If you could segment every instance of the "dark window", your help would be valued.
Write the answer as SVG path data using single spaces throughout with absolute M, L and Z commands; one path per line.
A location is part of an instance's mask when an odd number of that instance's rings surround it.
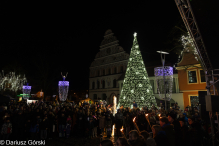
M 97 100 L 97 94 L 93 94 L 93 99 L 96 100 Z
M 103 79 L 102 83 L 102 87 L 104 90 L 105 86 L 105 81 Z
M 97 76 L 100 76 L 100 71 L 98 69 L 98 73 Z
M 200 70 L 200 74 L 201 82 L 206 82 L 205 77 L 205 75 L 204 70 Z
M 122 74 L 123 70 L 123 66 L 121 66 L 120 71 Z
M 95 82 L 93 82 L 92 85 L 92 89 L 96 88 L 95 87 Z
M 113 82 L 113 88 L 116 88 L 116 79 L 114 79 Z
M 103 70 L 103 75 L 105 75 L 105 70 Z
M 111 69 L 109 67 L 108 72 L 108 74 L 111 74 Z
M 106 100 L 107 97 L 106 94 L 102 94 L 102 100 Z
M 114 71 L 115 75 L 117 72 L 117 68 L 115 66 Z
M 196 71 L 188 71 L 188 77 L 189 83 L 197 83 Z
M 123 83 L 121 83 L 121 89 L 123 87 Z
M 97 83 L 97 89 L 99 89 L 100 82 L 98 80 Z

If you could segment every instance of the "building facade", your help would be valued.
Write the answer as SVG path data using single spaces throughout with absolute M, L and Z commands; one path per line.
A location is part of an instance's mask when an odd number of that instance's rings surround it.
M 202 68 L 200 62 L 195 59 L 195 55 L 189 52 L 183 52 L 183 56 L 181 60 L 177 65 L 176 69 L 178 70 L 179 84 L 179 89 L 183 94 L 183 96 L 184 108 L 191 105 L 195 106 L 198 102 L 199 103 L 198 91 L 207 91 L 206 88 L 205 74 Z
M 105 33 L 103 41 L 101 43 L 99 51 L 95 57 L 94 61 L 91 64 L 90 68 L 89 87 L 89 96 L 92 100 L 96 101 L 99 100 L 106 100 L 110 105 L 113 101 L 113 98 L 114 94 L 118 99 L 120 94 L 118 80 L 124 73 L 126 70 L 129 57 L 129 53 L 128 55 L 119 44 L 117 39 L 114 35 L 111 30 L 107 30 Z

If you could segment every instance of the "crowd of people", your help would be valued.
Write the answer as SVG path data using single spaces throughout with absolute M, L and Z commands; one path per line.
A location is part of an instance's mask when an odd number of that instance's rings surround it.
M 150 110 L 146 107 L 139 109 L 134 101 L 133 104 L 133 109 L 120 107 L 115 115 L 113 115 L 113 108 L 109 105 L 103 105 L 99 103 L 93 104 L 86 102 L 80 106 L 74 103 L 44 102 L 39 102 L 28 104 L 25 102 L 13 102 L 8 104 L 8 106 L 1 106 L 0 111 L 0 119 L 1 135 L 0 139 L 21 140 L 41 140 L 57 138 L 57 137 L 64 138 L 68 138 L 71 136 L 89 138 L 99 137 L 103 139 L 106 135 L 108 139 L 114 135 L 117 139 L 114 145 L 121 146 L 162 146 L 166 145 L 171 146 L 200 146 L 205 144 L 208 137 L 208 126 L 202 126 L 203 122 L 200 117 L 197 107 L 192 110 L 185 109 L 181 111 L 176 104 L 166 112 L 162 107 L 158 109 L 153 106 Z M 100 146 L 109 146 L 113 144 L 111 140 L 101 140 Z M 124 129 L 122 134 L 120 129 Z

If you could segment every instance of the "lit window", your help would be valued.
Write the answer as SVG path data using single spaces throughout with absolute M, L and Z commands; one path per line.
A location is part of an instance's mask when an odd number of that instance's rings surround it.
M 197 83 L 196 71 L 188 71 L 188 77 L 189 83 Z

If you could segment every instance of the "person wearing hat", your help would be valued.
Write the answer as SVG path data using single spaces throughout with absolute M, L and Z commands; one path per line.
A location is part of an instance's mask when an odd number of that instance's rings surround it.
M 170 113 L 168 116 L 168 120 L 170 123 L 171 124 L 174 126 L 175 136 L 175 143 L 177 146 L 180 142 L 180 124 L 178 120 L 176 120 L 177 115 L 174 113 Z

